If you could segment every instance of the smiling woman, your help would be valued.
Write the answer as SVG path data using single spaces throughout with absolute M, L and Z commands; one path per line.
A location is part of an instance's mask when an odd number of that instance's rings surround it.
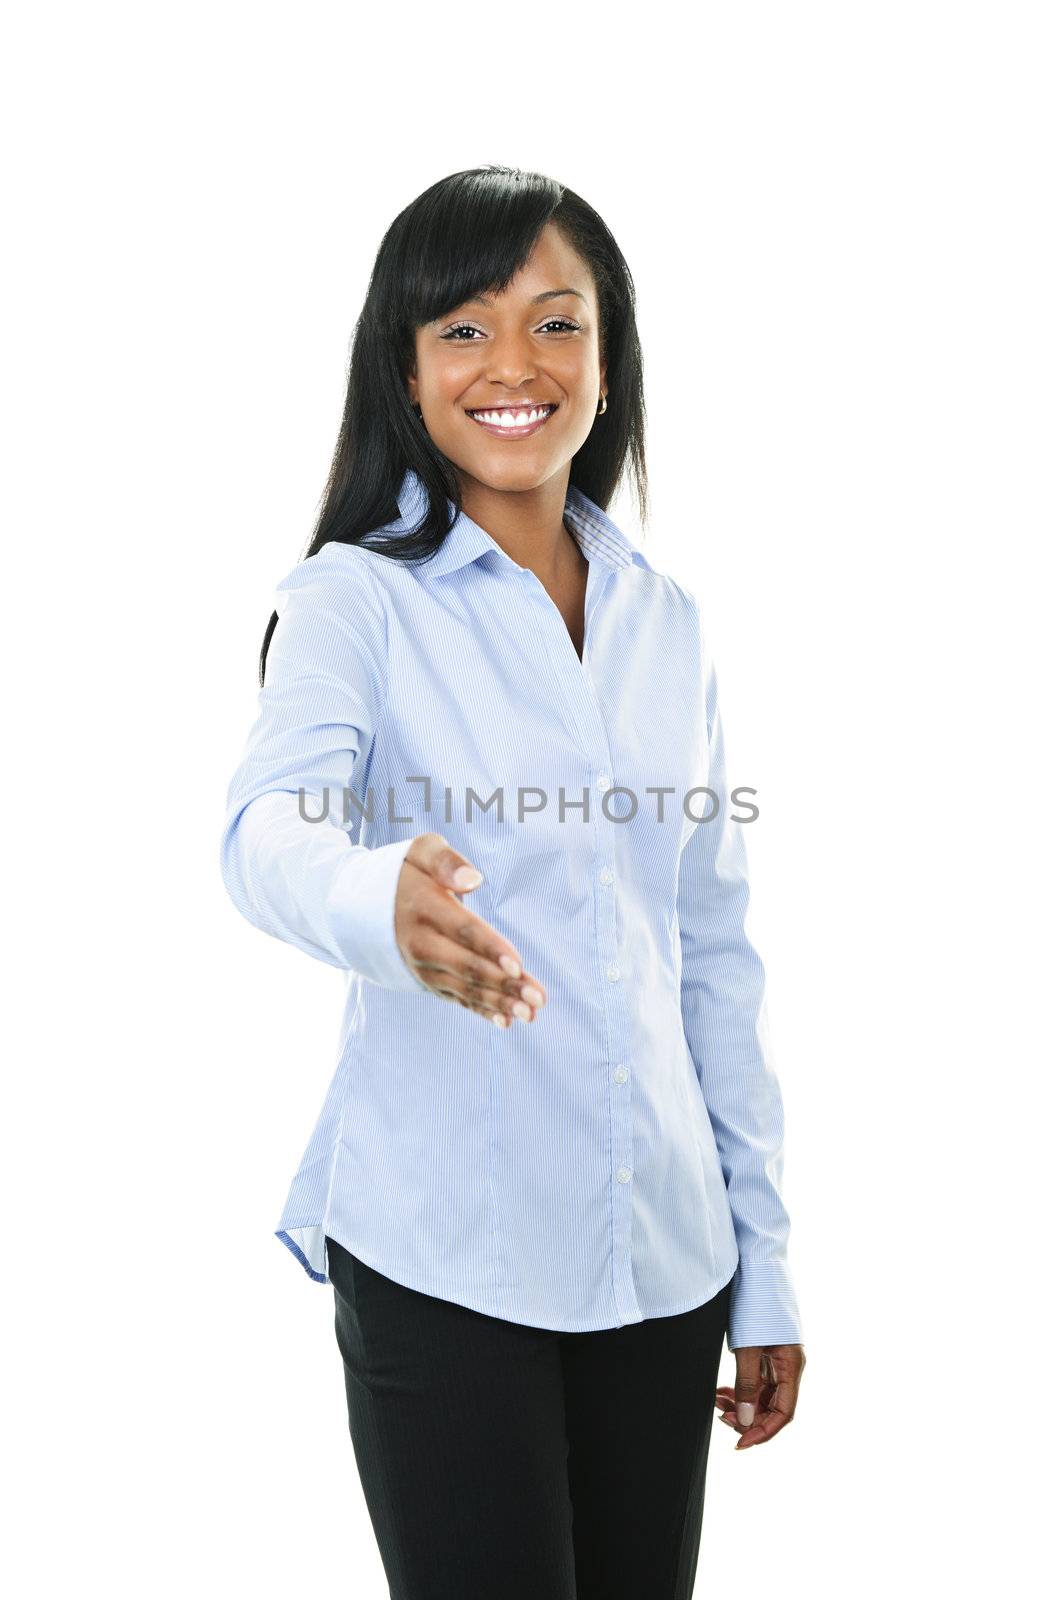
M 428 492 L 420 525 L 383 538 L 383 555 L 413 565 L 436 554 L 458 514 L 465 511 L 519 559 L 522 553 L 570 610 L 572 579 L 579 585 L 584 567 L 562 524 L 562 505 L 568 483 L 604 508 L 626 476 L 630 479 L 643 526 L 648 516 L 641 350 L 636 326 L 633 283 L 626 261 L 605 222 L 584 199 L 546 175 L 496 167 L 463 171 L 432 185 L 395 218 L 381 241 L 352 346 L 343 419 L 326 490 L 306 558 L 331 541 L 366 547 L 397 518 L 397 497 L 405 471 L 411 468 Z M 272 613 L 260 654 L 260 684 L 278 613 Z M 553 406 L 545 421 L 532 411 Z
M 572 462 L 589 438 L 597 413 L 605 410 L 606 365 L 595 277 L 588 264 L 553 221 L 543 227 L 510 284 L 499 292 L 473 295 L 456 306 L 451 322 L 442 316 L 415 330 L 414 357 L 407 376 L 407 392 L 436 448 L 456 463 L 464 508 L 521 561 L 528 550 L 534 570 L 556 587 L 563 580 L 570 606 L 573 563 L 558 571 L 571 550 L 560 523 Z
M 228 891 L 249 922 L 350 975 L 336 1072 L 274 1230 L 313 1280 L 331 1285 L 353 1447 L 392 1593 L 406 1600 L 544 1595 L 545 1600 L 686 1600 L 697 1568 L 707 1460 L 715 1411 L 745 1450 L 769 1441 L 791 1418 L 803 1362 L 780 1183 L 783 1108 L 765 1044 L 762 965 L 744 930 L 749 895 L 741 830 L 725 805 L 701 816 L 675 804 L 624 808 L 625 797 L 727 791 L 715 675 L 693 594 L 651 563 L 606 511 L 627 472 L 646 522 L 642 370 L 630 274 L 605 222 L 572 191 L 542 175 L 495 167 L 453 174 L 403 210 L 383 239 L 355 337 L 341 434 L 310 551 L 283 580 L 263 651 L 259 715 L 228 793 L 220 859 Z M 344 817 L 304 802 L 333 788 L 353 797 Z M 725 1337 L 738 1360 L 734 1387 L 715 1387 Z M 527 818 L 487 806 L 495 792 L 526 797 Z

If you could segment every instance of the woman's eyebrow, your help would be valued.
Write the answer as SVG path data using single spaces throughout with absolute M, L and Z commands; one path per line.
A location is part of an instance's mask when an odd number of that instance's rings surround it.
M 576 289 L 568 288 L 560 288 L 545 291 L 534 297 L 530 303 L 535 304 L 564 295 L 572 295 L 586 302 L 586 296 Z M 479 294 L 463 302 L 464 305 L 476 303 L 491 307 L 492 301 L 488 298 Z

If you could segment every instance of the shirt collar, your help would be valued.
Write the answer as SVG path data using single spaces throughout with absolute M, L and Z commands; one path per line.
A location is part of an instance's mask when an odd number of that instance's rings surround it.
M 601 509 L 575 486 L 570 484 L 566 496 L 564 519 L 575 534 L 588 561 L 596 558 L 615 568 L 626 568 L 633 564 L 652 571 L 644 554 Z M 522 570 L 492 537 L 462 511 L 454 522 L 438 552 L 420 567 L 421 573 L 428 576 L 442 576 L 492 552 L 495 559 L 517 570 Z M 422 515 L 426 501 L 426 490 L 415 470 L 409 468 L 405 473 L 397 497 L 400 521 L 408 528 L 414 527 Z

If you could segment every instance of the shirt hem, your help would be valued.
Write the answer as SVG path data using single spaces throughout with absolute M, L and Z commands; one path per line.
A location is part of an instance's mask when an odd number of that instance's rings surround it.
M 326 1285 L 330 1280 L 327 1274 L 317 1272 L 312 1266 L 304 1252 L 287 1231 L 283 1229 L 275 1229 L 274 1234 L 288 1248 L 301 1264 L 312 1280 Z
M 617 1321 L 598 1325 L 578 1323 L 568 1326 L 501 1316 L 478 1303 L 477 1297 L 466 1291 L 461 1295 L 442 1290 L 432 1284 L 421 1282 L 407 1283 L 400 1279 L 393 1279 L 404 1287 L 462 1306 L 498 1320 L 514 1322 L 518 1326 L 536 1327 L 548 1331 L 565 1333 L 607 1331 L 636 1324 L 632 1322 Z M 715 1288 L 697 1298 L 691 1296 L 685 1301 L 645 1312 L 638 1320 L 644 1321 L 682 1314 L 700 1307 L 716 1297 L 733 1280 L 738 1264 L 735 1260 L 732 1267 Z M 315 1270 L 303 1251 L 285 1228 L 274 1229 L 275 1236 L 293 1253 L 312 1281 L 327 1284 L 331 1281 L 328 1275 Z M 349 1246 L 325 1225 L 325 1232 L 371 1268 L 385 1276 L 391 1276 L 380 1263 L 358 1247 Z

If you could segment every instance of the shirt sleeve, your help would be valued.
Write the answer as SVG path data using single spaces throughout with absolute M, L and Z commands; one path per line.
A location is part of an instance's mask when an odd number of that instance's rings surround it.
M 412 838 L 376 847 L 353 843 L 349 831 L 358 813 L 351 807 L 344 824 L 344 795 L 360 762 L 366 762 L 386 700 L 386 615 L 365 562 L 351 547 L 330 544 L 302 562 L 279 585 L 274 599 L 278 617 L 269 645 L 257 716 L 228 789 L 219 856 L 223 881 L 236 908 L 254 926 L 337 968 L 352 970 L 382 987 L 428 993 L 405 962 L 395 936 L 394 909 L 398 877 Z
M 726 789 L 724 745 L 715 674 L 701 636 L 709 763 L 707 784 L 719 798 L 719 808 L 710 821 L 699 823 L 683 849 L 679 875 L 678 912 L 682 954 L 681 996 L 684 1028 L 719 1152 L 740 1258 L 731 1285 L 728 1348 L 803 1341 L 793 1284 L 786 1257 L 790 1223 L 781 1193 L 784 1127 L 782 1100 L 768 1041 L 763 966 L 744 929 L 749 900 L 746 853 L 741 824 L 730 820 L 734 808 Z

